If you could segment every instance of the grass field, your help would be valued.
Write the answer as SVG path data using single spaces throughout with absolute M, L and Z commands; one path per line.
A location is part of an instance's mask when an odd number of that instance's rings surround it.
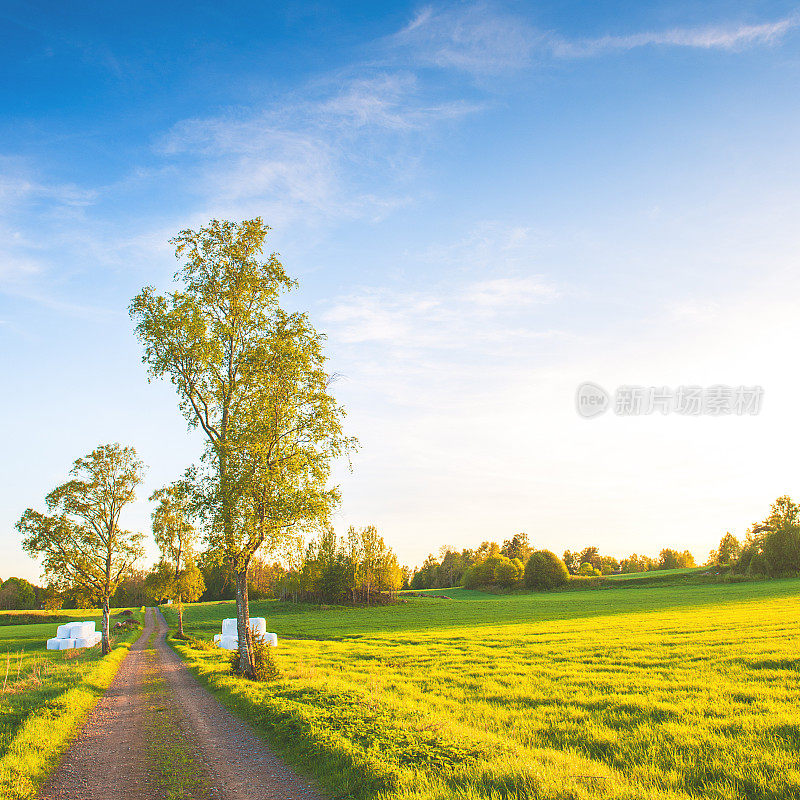
M 291 759 L 314 775 L 333 795 L 361 797 L 474 798 L 762 798 L 772 800 L 800 797 L 800 679 L 797 633 L 800 622 L 800 579 L 744 583 L 495 596 L 461 589 L 445 590 L 452 600 L 413 598 L 397 606 L 360 609 L 298 607 L 273 602 L 253 603 L 251 613 L 266 616 L 282 642 L 275 654 L 283 676 L 277 684 L 254 684 L 232 677 L 219 651 L 176 644 L 195 672 Z M 187 631 L 206 640 L 219 630 L 219 620 L 234 613 L 233 603 L 187 606 Z
M 19 616 L 13 612 L 0 612 L 0 797 L 33 797 L 38 785 L 53 765 L 63 746 L 96 698 L 105 690 L 136 633 L 128 633 L 115 639 L 115 649 L 104 660 L 99 646 L 80 650 L 46 651 L 46 640 L 55 635 L 57 625 L 65 622 L 94 619 L 101 623 L 100 610 L 42 613 L 28 612 L 25 617 L 42 617 L 48 622 L 17 625 L 3 624 L 2 618 Z M 136 617 L 141 620 L 142 616 L 137 610 Z

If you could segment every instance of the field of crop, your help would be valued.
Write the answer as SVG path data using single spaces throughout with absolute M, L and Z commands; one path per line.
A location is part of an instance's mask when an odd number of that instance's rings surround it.
M 65 622 L 94 619 L 99 629 L 102 615 L 98 610 L 73 611 L 42 614 L 35 612 L 0 612 L 0 797 L 28 796 L 45 773 L 53 764 L 61 748 L 94 700 L 102 694 L 136 633 L 129 633 L 116 639 L 116 647 L 106 659 L 101 658 L 100 646 L 81 650 L 46 651 L 46 640 L 55 635 L 57 625 Z M 9 619 L 26 621 L 42 617 L 47 622 L 13 625 L 5 624 Z
M 338 796 L 412 798 L 760 798 L 772 800 L 800 797 L 800 679 L 797 633 L 800 622 L 800 579 L 746 583 L 493 596 L 461 589 L 445 590 L 452 599 L 411 598 L 398 606 L 356 609 L 295 607 L 275 602 L 253 603 L 253 615 L 264 615 L 282 642 L 275 655 L 283 677 L 274 684 L 254 684 L 231 677 L 224 656 L 208 648 L 176 645 L 193 670 L 226 702 L 247 718 L 291 759 Z M 233 604 L 202 604 L 186 608 L 187 631 L 206 640 L 219 630 L 219 620 L 234 613 Z

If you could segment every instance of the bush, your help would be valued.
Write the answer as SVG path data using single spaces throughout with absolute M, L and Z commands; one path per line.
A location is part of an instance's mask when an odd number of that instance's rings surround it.
M 569 574 L 565 563 L 549 550 L 538 550 L 531 555 L 525 568 L 525 584 L 530 588 L 548 590 L 557 588 L 566 584 L 569 579 Z
M 502 555 L 493 555 L 480 562 L 476 563 L 466 571 L 462 583 L 465 588 L 480 588 L 494 586 L 509 588 L 520 582 L 524 575 L 524 568 L 522 562 L 518 559 L 510 559 Z
M 254 636 L 252 642 L 252 649 L 254 670 L 253 681 L 266 682 L 278 679 L 280 674 L 271 649 L 260 637 Z M 231 671 L 237 675 L 241 675 L 240 667 L 239 654 L 238 650 L 231 653 L 230 657 L 231 663 Z

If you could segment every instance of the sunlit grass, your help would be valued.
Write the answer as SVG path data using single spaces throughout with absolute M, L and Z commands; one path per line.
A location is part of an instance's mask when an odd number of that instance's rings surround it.
M 284 677 L 275 685 L 258 685 L 235 679 L 218 653 L 180 647 L 192 665 L 232 705 L 335 793 L 369 798 L 383 793 L 393 797 L 631 797 L 786 798 L 800 796 L 800 726 L 795 715 L 800 694 L 796 633 L 800 619 L 800 580 L 751 583 L 500 596 L 448 589 L 451 600 L 413 598 L 402 605 L 369 609 L 296 609 L 272 602 L 252 604 L 282 639 L 276 656 Z M 208 639 L 233 612 L 232 605 L 209 604 L 186 608 L 187 630 Z
M 32 798 L 95 701 L 107 687 L 137 633 L 128 633 L 116 640 L 113 652 L 103 659 L 99 646 L 80 650 L 46 651 L 46 640 L 55 635 L 56 625 L 65 622 L 101 618 L 100 612 L 76 610 L 57 615 L 59 620 L 40 624 L 0 625 L 0 767 L 0 798 Z

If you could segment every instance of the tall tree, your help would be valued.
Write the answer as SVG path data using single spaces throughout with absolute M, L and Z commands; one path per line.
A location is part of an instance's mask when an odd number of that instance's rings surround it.
M 191 602 L 199 599 L 205 589 L 203 577 L 194 560 L 197 533 L 191 522 L 192 512 L 192 496 L 189 484 L 185 481 L 177 481 L 154 492 L 150 499 L 158 503 L 152 514 L 152 524 L 155 540 L 161 554 L 162 570 L 157 570 L 154 574 L 162 579 L 156 581 L 162 599 L 167 598 L 176 602 L 178 610 L 178 635 L 183 637 L 183 601 Z
M 42 557 L 44 574 L 57 590 L 75 589 L 103 605 L 102 646 L 104 655 L 110 651 L 109 630 L 109 605 L 111 597 L 142 554 L 142 534 L 123 530 L 119 526 L 122 509 L 135 499 L 135 492 L 143 477 L 144 467 L 133 447 L 122 447 L 118 443 L 100 446 L 86 456 L 75 461 L 70 473 L 72 478 L 49 493 L 46 498 L 47 514 L 28 508 L 15 526 L 24 537 L 22 546 L 30 555 Z
M 281 293 L 295 287 L 276 254 L 261 258 L 269 228 L 258 218 L 238 223 L 214 220 L 197 231 L 184 230 L 172 241 L 183 264 L 176 276 L 180 288 L 164 296 L 148 286 L 133 300 L 130 309 L 151 377 L 168 377 L 178 389 L 181 408 L 191 426 L 200 426 L 207 439 L 195 487 L 211 547 L 220 553 L 235 576 L 241 673 L 252 675 L 247 574 L 250 562 L 263 543 L 276 543 L 288 531 L 326 517 L 339 498 L 338 489 L 326 489 L 331 460 L 355 446 L 342 432 L 343 410 L 329 393 L 330 377 L 325 370 L 322 335 L 315 331 L 305 314 L 284 312 L 279 303 Z

